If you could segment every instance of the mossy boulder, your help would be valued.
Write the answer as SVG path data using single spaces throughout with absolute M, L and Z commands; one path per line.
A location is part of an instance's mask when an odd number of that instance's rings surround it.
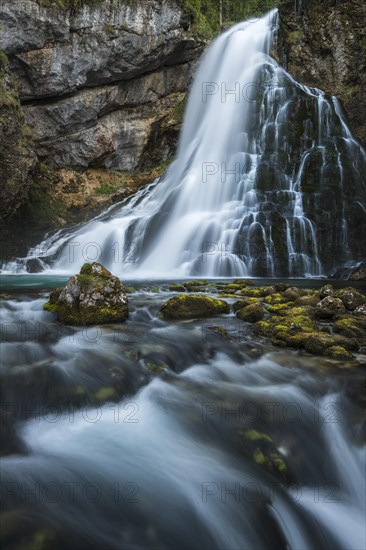
M 79 274 L 71 277 L 68 281 L 65 288 L 57 289 L 51 293 L 49 301 L 44 306 L 45 310 L 56 314 L 57 320 L 64 324 L 77 325 L 91 325 L 125 321 L 128 316 L 128 299 L 124 288 L 119 278 L 113 275 L 99 263 L 95 262 L 91 264 L 84 264 Z
M 272 334 L 273 327 L 271 325 L 268 321 L 258 321 L 253 327 L 253 332 L 258 336 L 270 337 Z
M 358 307 L 362 305 L 366 304 L 366 297 L 355 289 L 351 287 L 347 287 L 339 290 L 335 294 L 335 296 L 340 299 L 343 303 L 346 309 L 352 311 Z
M 268 312 L 277 315 L 281 315 L 286 316 L 290 307 L 289 303 L 284 303 L 286 304 L 278 303 L 280 304 L 270 305 L 268 308 Z
M 354 315 L 361 316 L 365 316 L 366 318 L 366 304 L 364 304 L 359 306 L 353 311 Z
M 343 360 L 351 359 L 353 358 L 352 354 L 343 347 L 341 346 L 333 346 L 329 348 L 328 348 L 325 354 L 333 358 Z
M 359 346 L 357 340 L 340 336 L 331 335 L 324 333 L 318 332 L 313 334 L 312 334 L 306 339 L 305 346 L 305 350 L 310 353 L 319 354 L 326 354 L 327 350 L 335 346 L 339 346 L 344 348 L 348 351 L 357 351 Z
M 302 296 L 299 298 L 294 302 L 294 306 L 310 306 L 315 307 L 318 303 L 320 301 L 320 297 L 316 294 L 311 294 L 313 295 L 308 295 Z
M 355 317 L 351 316 L 347 316 L 342 319 L 335 321 L 333 327 L 335 331 L 344 336 L 352 338 L 366 338 L 366 320 L 364 321 Z
M 240 295 L 240 296 L 244 296 L 256 298 L 265 297 L 269 297 L 277 293 L 274 286 L 267 286 L 265 287 L 247 288 L 243 288 L 241 289 L 236 293 Z
M 326 284 L 328 285 L 324 285 L 319 291 L 319 297 L 321 300 L 329 296 L 333 296 L 335 291 L 334 290 L 332 284 Z
M 182 283 L 182 285 L 186 291 L 191 292 L 198 292 L 202 291 L 202 289 L 208 285 L 208 284 L 207 280 L 191 280 L 193 281 L 189 281 Z
M 282 294 L 278 292 L 275 293 L 267 296 L 266 297 L 266 303 L 272 305 L 282 304 L 288 302 L 286 299 L 284 299 Z
M 185 292 L 186 290 L 185 286 L 184 286 L 181 284 L 173 284 L 169 286 L 169 290 L 171 291 L 178 292 Z
M 339 315 L 343 315 L 345 312 L 345 307 L 342 301 L 338 298 L 331 296 L 327 296 L 318 303 L 315 308 L 314 312 L 316 317 L 320 319 L 331 319 Z
M 306 293 L 303 289 L 296 287 L 291 287 L 289 288 L 288 288 L 283 292 L 282 297 L 283 301 L 294 301 L 307 294 Z
M 210 317 L 212 316 L 229 313 L 230 309 L 229 305 L 225 301 L 202 295 L 184 295 L 180 294 L 169 299 L 161 308 L 160 313 L 163 317 L 171 319 L 189 319 Z
M 235 302 L 232 307 L 234 312 L 238 311 L 238 310 L 250 305 L 260 303 L 260 299 L 258 298 L 253 298 L 245 297 Z
M 241 286 L 241 287 L 254 286 L 255 284 L 252 280 L 242 279 L 236 279 L 232 281 L 233 284 Z
M 236 313 L 236 315 L 240 320 L 252 323 L 256 323 L 264 318 L 265 312 L 264 308 L 258 303 L 256 304 L 251 304 L 240 309 Z

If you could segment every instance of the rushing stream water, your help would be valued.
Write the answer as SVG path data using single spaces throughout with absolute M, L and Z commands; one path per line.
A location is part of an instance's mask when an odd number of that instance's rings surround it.
M 5 548 L 44 548 L 77 550 L 86 548 L 234 550 L 274 548 L 309 549 L 360 549 L 365 547 L 365 459 L 364 366 L 315 357 L 293 351 L 279 351 L 253 337 L 248 324 L 237 320 L 232 314 L 201 321 L 165 322 L 156 313 L 169 296 L 168 283 L 157 283 L 157 289 L 135 284 L 140 290 L 130 295 L 130 318 L 125 324 L 100 327 L 80 328 L 61 326 L 41 307 L 49 294 L 34 285 L 45 286 L 44 276 L 33 276 L 32 284 L 18 276 L 13 283 L 5 282 L 9 289 L 2 302 L 2 454 L 1 464 L 3 520 L 1 534 Z M 214 330 L 215 325 L 227 329 L 229 338 Z

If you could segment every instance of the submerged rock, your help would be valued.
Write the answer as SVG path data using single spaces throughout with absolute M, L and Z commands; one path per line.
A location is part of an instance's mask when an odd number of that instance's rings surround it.
M 114 276 L 100 263 L 84 264 L 79 274 L 71 277 L 63 289 L 57 289 L 51 293 L 49 302 L 44 305 L 44 310 L 56 313 L 58 321 L 66 324 L 81 325 L 90 325 L 125 321 L 128 316 L 128 299 L 124 288 L 118 277 Z
M 201 295 L 178 295 L 169 299 L 161 308 L 160 312 L 163 317 L 173 319 L 190 319 L 213 316 L 215 315 L 229 313 L 230 311 L 230 307 L 225 301 Z

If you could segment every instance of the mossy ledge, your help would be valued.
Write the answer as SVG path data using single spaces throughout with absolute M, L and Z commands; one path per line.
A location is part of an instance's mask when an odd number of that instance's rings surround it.
M 71 277 L 68 281 L 65 288 L 56 289 L 51 293 L 49 301 L 43 306 L 44 310 L 56 314 L 57 320 L 64 324 L 75 325 L 92 325 L 125 321 L 128 316 L 128 301 L 126 292 L 119 278 L 113 275 L 100 263 L 84 264 L 79 274 Z

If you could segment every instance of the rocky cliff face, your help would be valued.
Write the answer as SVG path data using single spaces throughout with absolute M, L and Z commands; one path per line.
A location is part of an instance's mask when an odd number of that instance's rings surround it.
M 280 4 L 280 24 L 276 54 L 279 60 L 298 81 L 309 86 L 322 89 L 330 96 L 337 96 L 340 102 L 353 135 L 365 146 L 366 138 L 366 4 L 353 0 L 301 0 L 291 1 L 283 0 Z M 324 263 L 330 273 L 332 267 L 344 264 L 344 268 L 337 271 L 335 275 L 342 278 L 352 276 L 352 270 L 349 265 L 366 259 L 366 246 L 364 236 L 366 229 L 365 202 L 366 178 L 364 161 L 359 163 L 360 170 L 356 168 L 358 160 L 351 155 L 348 162 L 344 162 L 341 174 L 337 175 L 336 162 L 329 156 L 325 170 L 321 170 L 321 162 L 315 158 L 316 152 L 309 156 L 310 161 L 303 179 L 303 190 L 310 193 L 304 195 L 304 206 L 309 216 L 316 224 L 318 231 L 317 236 Z M 347 227 L 347 238 L 345 238 L 344 227 Z M 328 146 L 326 156 L 330 150 Z
M 280 60 L 297 80 L 307 85 L 320 88 L 329 94 L 337 96 L 341 100 L 353 133 L 366 144 L 366 4 L 355 0 L 298 0 L 294 1 L 283 0 L 280 5 L 280 26 L 278 52 Z
M 3 0 L 0 14 L 1 28 L 0 47 L 9 57 L 10 68 L 18 86 L 26 120 L 33 130 L 38 157 L 53 167 L 103 167 L 108 169 L 132 171 L 139 166 L 148 165 L 149 144 L 154 137 L 157 127 L 161 130 L 161 162 L 173 153 L 178 131 L 170 135 L 169 117 L 187 89 L 192 74 L 192 65 L 203 50 L 204 41 L 189 31 L 190 22 L 180 6 L 173 0 L 159 2 L 152 0 L 131 3 L 126 0 L 106 0 L 97 5 L 84 5 L 81 9 L 64 11 L 53 3 L 43 7 L 33 0 Z M 163 137 L 167 125 L 169 138 Z
M 0 219 L 4 219 L 13 214 L 26 198 L 32 181 L 32 173 L 36 164 L 36 158 L 33 147 L 32 134 L 30 130 L 24 123 L 24 117 L 15 85 L 8 67 L 7 57 L 0 51 Z

